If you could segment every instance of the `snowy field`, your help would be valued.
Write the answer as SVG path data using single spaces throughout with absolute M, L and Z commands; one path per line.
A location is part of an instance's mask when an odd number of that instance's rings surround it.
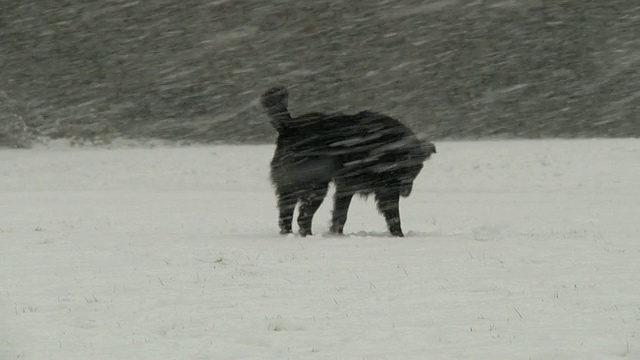
M 520 141 L 438 142 L 438 150 L 418 179 L 411 197 L 400 201 L 405 238 L 390 238 L 372 200 L 354 199 L 344 237 L 326 236 L 332 201 L 325 201 L 314 222 L 315 237 L 278 236 L 275 200 L 267 176 L 273 146 L 214 146 L 99 149 L 60 147 L 0 151 L 0 273 L 0 359 L 150 359 L 640 359 L 640 140 L 542 140 Z

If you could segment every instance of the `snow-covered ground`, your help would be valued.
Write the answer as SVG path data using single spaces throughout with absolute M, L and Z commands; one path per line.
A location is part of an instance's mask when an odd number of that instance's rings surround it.
M 51 148 L 0 151 L 0 359 L 545 359 L 640 359 L 640 140 L 542 140 L 524 141 L 442 142 L 418 179 L 411 197 L 400 202 L 406 238 L 390 238 L 371 200 L 356 199 L 352 206 L 344 237 L 326 237 L 331 201 L 325 201 L 314 222 L 315 237 L 278 236 L 275 201 L 267 176 L 272 146 L 215 146 L 99 149 Z

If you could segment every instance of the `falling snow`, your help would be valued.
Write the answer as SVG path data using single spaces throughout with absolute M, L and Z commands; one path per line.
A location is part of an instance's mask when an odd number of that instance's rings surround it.
M 41 138 L 63 138 L 106 144 L 118 138 L 156 138 L 196 142 L 272 142 L 274 135 L 268 125 L 256 121 L 266 116 L 253 102 L 265 89 L 278 83 L 296 88 L 293 112 L 326 111 L 355 112 L 366 109 L 387 113 L 434 139 L 493 137 L 537 138 L 541 137 L 640 136 L 637 116 L 639 109 L 640 9 L 636 0 L 600 1 L 489 0 L 313 1 L 226 1 L 192 0 L 44 2 L 40 1 L 10 0 L 0 14 L 0 146 L 27 146 Z

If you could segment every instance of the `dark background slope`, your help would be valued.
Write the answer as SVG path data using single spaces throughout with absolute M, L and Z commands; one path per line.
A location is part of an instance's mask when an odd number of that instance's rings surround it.
M 352 112 L 367 108 L 391 114 L 434 139 L 499 136 L 531 138 L 542 137 L 640 136 L 640 3 L 636 0 L 546 0 L 476 1 L 460 0 L 426 1 L 318 0 L 240 1 L 180 0 L 131 1 L 87 0 L 64 1 L 2 0 L 0 19 L 0 143 L 13 146 L 24 145 L 37 136 L 74 138 L 107 141 L 116 137 L 153 138 L 200 141 L 253 142 L 271 141 L 274 135 L 254 99 L 269 86 L 277 83 L 291 86 L 291 109 L 294 114 L 312 110 Z

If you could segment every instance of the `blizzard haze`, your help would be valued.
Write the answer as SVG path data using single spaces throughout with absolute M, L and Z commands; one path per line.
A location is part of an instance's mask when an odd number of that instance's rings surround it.
M 389 114 L 436 140 L 492 137 L 527 138 L 552 137 L 639 137 L 640 133 L 637 116 L 640 105 L 640 7 L 637 0 L 480 0 L 348 0 L 280 1 L 244 0 L 62 1 L 4 0 L 0 20 L 0 146 L 28 146 L 39 137 L 89 140 L 106 143 L 120 137 L 141 138 L 147 137 L 198 142 L 237 142 L 271 143 L 274 135 L 268 125 L 255 123 L 264 113 L 249 104 L 268 88 L 279 83 L 291 87 L 291 104 L 294 115 L 312 111 L 336 111 L 353 112 L 368 109 Z
M 268 181 L 268 166 L 273 146 L 232 146 L 76 148 L 60 146 L 0 151 L 0 234 L 3 256 L 0 265 L 0 358 L 7 359 L 448 359 L 640 359 L 640 223 L 640 141 L 622 140 L 570 140 L 437 142 L 438 150 L 418 178 L 412 196 L 400 202 L 406 238 L 391 238 L 372 201 L 354 200 L 343 237 L 326 236 L 331 202 L 326 200 L 314 220 L 315 237 L 278 236 L 275 197 Z

